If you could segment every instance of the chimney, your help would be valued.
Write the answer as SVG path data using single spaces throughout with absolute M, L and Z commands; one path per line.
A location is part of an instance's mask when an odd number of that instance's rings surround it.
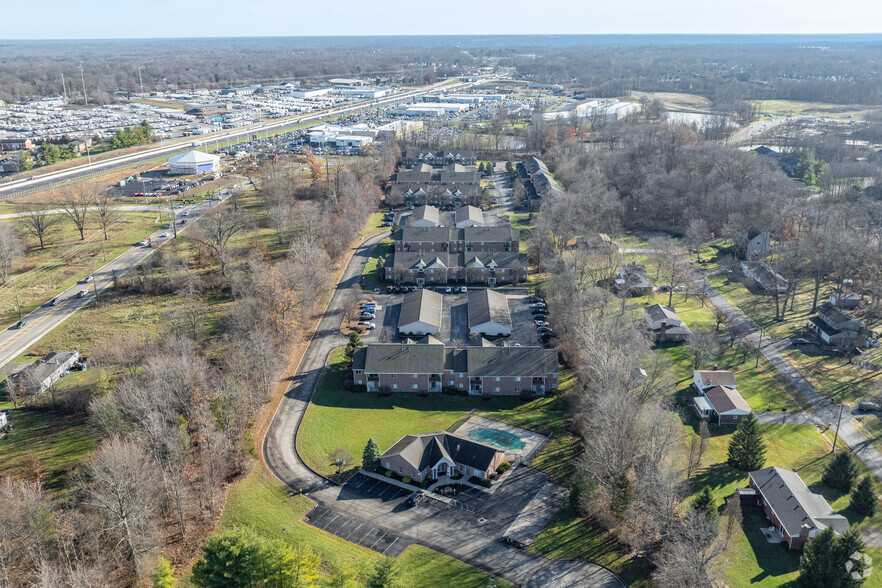
M 667 322 L 666 320 L 662 320 L 660 324 L 660 328 L 659 341 L 661 342 L 665 342 L 666 340 L 666 336 Z
M 719 368 L 718 364 L 714 364 L 712 367 L 713 371 L 718 371 L 719 369 Z

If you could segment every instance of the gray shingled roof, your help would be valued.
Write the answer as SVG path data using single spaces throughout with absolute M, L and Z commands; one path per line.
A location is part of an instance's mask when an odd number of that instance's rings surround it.
M 703 382 L 706 387 L 717 386 L 725 386 L 735 388 L 737 387 L 737 382 L 733 372 L 726 370 L 698 370 Z
M 415 227 L 410 226 L 401 228 L 395 239 L 404 242 L 446 242 L 458 240 L 458 230 L 454 228 L 442 227 Z
M 422 220 L 430 222 L 437 226 L 440 224 L 440 214 L 438 208 L 430 205 L 423 205 L 415 208 L 411 216 L 411 222 Z
M 365 349 L 364 373 L 436 373 L 443 373 L 445 361 L 445 347 L 438 345 L 413 345 L 393 343 L 378 343 L 368 345 Z
M 478 208 L 473 206 L 467 205 L 456 209 L 455 214 L 455 223 L 459 223 L 464 221 L 471 220 L 483 225 L 483 212 Z
M 823 530 L 827 527 L 832 527 L 839 534 L 849 529 L 849 523 L 845 517 L 836 513 L 822 496 L 811 492 L 796 472 L 773 466 L 752 472 L 749 475 L 761 493 L 765 501 L 775 513 L 788 534 L 798 535 L 802 526 L 806 525 Z
M 501 451 L 490 445 L 478 442 L 443 431 L 416 435 L 407 435 L 397 442 L 381 456 L 381 459 L 396 455 L 401 457 L 416 470 L 421 471 L 433 466 L 443 457 L 455 463 L 484 471 L 487 471 L 496 455 Z
M 519 241 L 519 230 L 504 226 L 491 226 L 489 227 L 466 227 L 459 230 L 461 236 L 459 240 L 470 242 L 496 242 Z
M 556 351 L 546 349 L 536 346 L 523 347 L 468 347 L 468 374 L 472 377 L 518 376 L 523 377 L 544 377 L 549 373 L 559 373 L 559 366 Z
M 423 322 L 436 327 L 440 330 L 442 305 L 443 298 L 441 294 L 425 289 L 421 289 L 404 295 L 399 320 L 399 328 L 415 322 Z
M 468 294 L 469 328 L 486 323 L 493 322 L 511 328 L 512 324 L 507 298 L 504 294 L 488 289 L 471 289 Z

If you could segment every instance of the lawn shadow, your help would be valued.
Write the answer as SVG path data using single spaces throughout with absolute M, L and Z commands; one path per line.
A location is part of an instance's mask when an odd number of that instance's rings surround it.
M 763 571 L 750 579 L 751 583 L 760 582 L 769 577 L 777 577 L 798 571 L 799 567 L 800 552 L 788 549 L 785 543 L 769 544 L 761 530 L 772 525 L 761 508 L 753 506 L 742 507 L 743 521 L 742 527 L 755 557 L 757 565 Z M 793 585 L 789 582 L 781 585 Z
M 691 482 L 693 488 L 701 488 L 706 485 L 713 490 L 719 488 L 724 488 L 742 479 L 746 486 L 748 473 L 737 470 L 725 463 L 717 463 L 709 466 L 699 471 L 692 477 Z

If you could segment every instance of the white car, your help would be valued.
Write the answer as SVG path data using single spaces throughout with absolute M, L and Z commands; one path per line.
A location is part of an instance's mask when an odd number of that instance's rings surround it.
M 375 323 L 371 322 L 359 322 L 357 326 L 360 327 L 364 328 L 368 330 L 372 330 L 376 328 L 376 327 Z
M 159 235 L 159 238 L 163 238 L 164 239 L 169 237 L 169 234 L 167 233 L 163 233 Z
M 185 217 L 190 215 L 190 212 L 188 211 L 182 211 L 180 214 L 180 216 Z
M 535 321 L 534 321 L 537 327 L 547 327 L 550 325 L 545 321 L 541 320 L 537 320 Z
M 462 293 L 467 293 L 467 287 L 465 286 L 461 286 L 459 290 Z
M 80 282 L 83 283 L 91 283 L 94 279 L 92 275 L 88 275 Z
M 84 298 L 88 296 L 90 294 L 88 290 L 82 290 L 77 293 L 76 298 Z

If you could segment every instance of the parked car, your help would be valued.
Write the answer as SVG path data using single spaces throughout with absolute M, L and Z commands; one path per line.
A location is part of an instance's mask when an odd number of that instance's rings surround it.
M 449 294 L 453 293 L 453 288 L 448 286 L 449 287 L 445 287 L 444 292 L 444 293 Z
M 531 308 L 545 308 L 548 306 L 543 302 L 537 302 L 531 304 Z
M 393 293 L 401 293 L 401 287 L 399 286 L 394 286 L 393 289 Z
M 876 403 L 867 401 L 863 401 L 859 403 L 859 410 L 865 412 L 874 412 L 879 411 L 879 407 Z
M 687 291 L 687 290 L 686 286 L 680 285 L 679 286 L 675 286 L 673 289 L 674 293 L 683 293 Z
M 391 294 L 395 292 L 395 287 L 393 286 L 387 286 L 386 288 L 386 292 L 387 294 Z
M 537 334 L 540 335 L 553 335 L 553 330 L 549 327 L 543 326 L 541 326 L 537 328 Z
M 406 505 L 411 507 L 416 505 L 425 499 L 425 492 L 421 491 L 417 491 L 410 495 L 406 501 Z
M 542 307 L 538 308 L 533 308 L 531 311 L 533 315 L 544 314 L 548 314 L 547 308 L 543 308 Z
M 357 325 L 358 327 L 363 328 L 367 330 L 372 330 L 376 328 L 376 324 L 372 322 L 359 322 Z
M 539 327 L 549 327 L 549 323 L 543 320 L 536 319 L 535 321 L 534 321 L 538 328 Z
M 366 321 L 376 319 L 375 314 L 365 312 L 360 315 L 360 320 L 362 321 Z
M 460 292 L 463 293 L 467 293 L 467 287 L 465 286 L 461 286 L 459 289 Z
M 87 290 L 82 290 L 77 293 L 76 298 L 82 299 L 89 295 L 89 291 Z
M 807 339 L 803 338 L 793 338 L 792 337 L 791 342 L 794 346 L 799 346 L 810 345 L 811 343 L 812 342 Z
M 81 279 L 81 283 L 91 283 L 94 279 L 92 275 L 87 275 L 82 281 Z
M 547 318 L 546 314 L 535 314 L 533 317 L 535 322 L 536 321 L 543 321 L 547 320 Z
M 392 223 L 388 221 L 384 221 L 386 222 L 381 223 L 381 227 L 391 227 L 392 225 Z

